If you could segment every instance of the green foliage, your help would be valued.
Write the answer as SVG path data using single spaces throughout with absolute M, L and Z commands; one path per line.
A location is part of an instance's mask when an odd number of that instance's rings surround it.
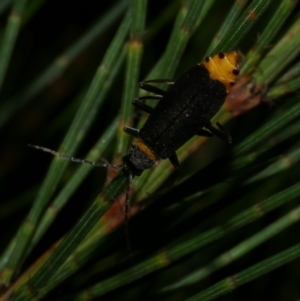
M 296 300 L 300 295 L 297 275 L 300 253 L 297 223 L 300 219 L 299 150 L 300 126 L 299 122 L 300 46 L 298 3 L 292 0 L 216 1 L 170 1 L 166 4 L 143 0 L 122 1 L 83 7 L 66 0 L 62 6 L 54 1 L 16 1 L 1 2 L 0 61 L 0 129 L 2 134 L 0 224 L 1 228 L 0 255 L 0 300 L 97 300 L 103 298 L 114 300 Z M 130 194 L 131 204 L 128 227 L 124 225 L 124 202 L 127 180 L 124 173 L 73 163 L 27 147 L 27 143 L 42 145 L 68 155 L 85 158 L 91 161 L 112 160 L 118 165 L 127 151 L 131 138 L 122 131 L 124 126 L 140 127 L 148 116 L 136 114 L 130 100 L 145 93 L 136 88 L 140 79 L 173 78 L 207 55 L 239 48 L 244 55 L 240 78 L 222 109 L 213 120 L 221 122 L 232 133 L 233 145 L 227 145 L 215 138 L 194 137 L 177 152 L 183 169 L 175 173 L 168 159 L 160 162 L 155 168 L 132 180 Z

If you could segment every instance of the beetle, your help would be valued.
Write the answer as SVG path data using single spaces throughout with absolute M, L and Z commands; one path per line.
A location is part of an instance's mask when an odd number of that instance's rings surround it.
M 139 87 L 144 90 L 156 94 L 151 96 L 145 96 L 134 99 L 132 103 L 138 108 L 150 114 L 144 125 L 140 130 L 129 127 L 124 127 L 124 132 L 128 133 L 136 138 L 133 142 L 130 147 L 129 153 L 122 158 L 123 165 L 115 165 L 73 158 L 41 146 L 29 145 L 30 146 L 63 158 L 76 162 L 90 164 L 95 166 L 119 168 L 123 168 L 129 183 L 136 176 L 140 176 L 144 170 L 154 167 L 160 159 L 169 159 L 176 169 L 180 168 L 179 162 L 175 151 L 195 135 L 205 136 L 210 137 L 214 135 L 229 143 L 232 141 L 230 134 L 217 122 L 218 129 L 212 125 L 210 120 L 219 111 L 223 104 L 228 93 L 229 88 L 234 85 L 239 72 L 239 62 L 241 59 L 241 52 L 237 51 L 223 52 L 219 53 L 213 56 L 208 56 L 203 63 L 197 64 L 186 71 L 176 81 L 161 79 L 143 81 L 139 83 Z M 154 109 L 143 102 L 146 99 L 153 99 L 160 101 Z M 164 83 L 169 85 L 169 89 L 165 91 L 151 84 Z
M 149 92 L 155 93 L 155 96 L 146 96 L 137 98 L 133 100 L 133 105 L 150 114 L 143 127 L 139 130 L 128 127 L 123 128 L 125 132 L 132 135 L 137 139 L 131 144 L 129 154 L 122 158 L 124 168 L 129 178 L 141 175 L 144 170 L 151 168 L 156 165 L 159 159 L 169 159 L 176 170 L 180 167 L 176 153 L 176 150 L 195 135 L 208 136 L 216 136 L 230 144 L 232 140 L 230 134 L 217 122 L 218 129 L 212 125 L 210 120 L 219 110 L 225 101 L 229 88 L 234 85 L 239 72 L 239 63 L 241 56 L 240 51 L 220 52 L 212 57 L 207 57 L 203 63 L 195 65 L 182 74 L 176 81 L 166 80 L 151 80 L 140 82 L 139 87 Z M 141 101 L 148 98 L 160 100 L 158 104 L 154 109 Z M 169 89 L 165 91 L 152 85 L 154 83 L 165 83 L 170 85 Z

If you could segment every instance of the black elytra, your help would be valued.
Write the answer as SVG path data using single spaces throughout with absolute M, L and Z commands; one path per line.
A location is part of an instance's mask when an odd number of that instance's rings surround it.
M 240 53 L 237 51 L 226 53 L 220 53 L 212 57 L 208 57 L 203 64 L 199 64 L 189 69 L 184 73 L 174 82 L 167 80 L 152 80 L 139 83 L 142 89 L 158 94 L 149 98 L 161 100 L 154 109 L 139 101 L 148 97 L 142 97 L 134 100 L 133 104 L 143 110 L 150 114 L 144 125 L 139 131 L 125 126 L 124 131 L 135 136 L 137 139 L 131 144 L 129 154 L 123 157 L 123 164 L 125 169 L 130 177 L 139 176 L 143 171 L 156 165 L 159 159 L 165 159 L 169 158 L 175 168 L 179 168 L 179 163 L 176 154 L 176 150 L 194 136 L 199 135 L 210 136 L 215 135 L 224 140 L 231 143 L 231 135 L 218 123 L 219 130 L 212 126 L 210 121 L 215 114 L 219 111 L 225 100 L 228 92 L 228 87 L 233 85 L 238 74 L 239 68 L 238 64 Z M 149 83 L 166 83 L 170 84 L 169 88 L 166 92 L 154 86 Z

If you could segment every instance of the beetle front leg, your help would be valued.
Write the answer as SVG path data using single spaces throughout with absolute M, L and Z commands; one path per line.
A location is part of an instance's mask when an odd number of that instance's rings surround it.
M 143 81 L 139 83 L 139 87 L 144 90 L 150 92 L 164 96 L 166 92 L 164 90 L 149 84 L 156 83 L 163 83 L 171 85 L 169 84 L 174 84 L 174 81 L 169 79 L 152 79 L 154 80 L 149 80 Z

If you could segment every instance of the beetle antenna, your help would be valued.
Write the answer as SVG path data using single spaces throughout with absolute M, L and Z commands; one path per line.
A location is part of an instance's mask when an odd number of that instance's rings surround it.
M 91 165 L 97 167 L 109 167 L 117 169 L 119 169 L 123 168 L 123 165 L 110 164 L 106 162 L 93 162 L 88 160 L 71 157 L 66 155 L 47 148 L 45 147 L 29 144 L 28 145 L 29 147 L 37 149 L 51 154 L 55 156 L 63 158 L 63 159 L 78 163 L 81 163 Z

